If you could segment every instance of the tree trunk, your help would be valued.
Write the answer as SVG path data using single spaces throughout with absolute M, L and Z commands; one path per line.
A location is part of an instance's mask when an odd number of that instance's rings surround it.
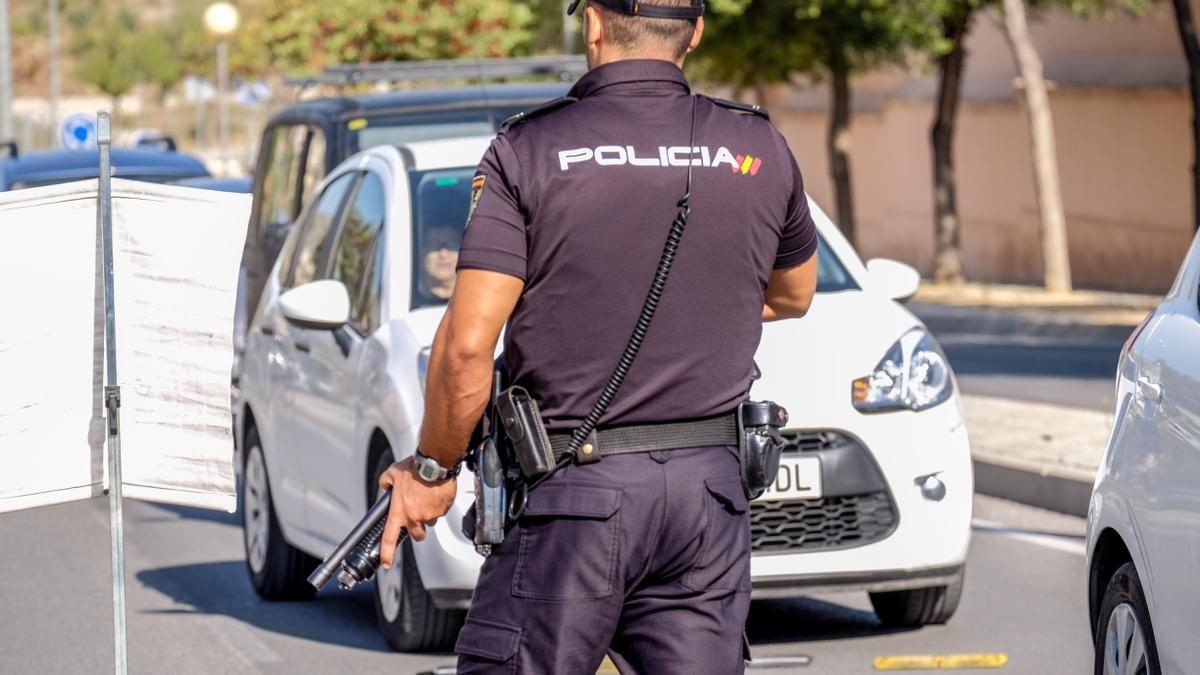
M 973 10 L 965 9 L 959 13 L 943 19 L 943 34 L 952 46 L 952 50 L 938 58 L 938 71 L 939 81 L 934 124 L 931 129 L 933 160 L 935 243 L 934 278 L 940 283 L 962 283 L 964 279 L 961 250 L 961 225 L 957 209 L 953 146 L 957 113 L 961 94 L 962 74 L 966 56 L 965 40 L 973 15 Z
M 1173 4 L 1178 30 L 1188 65 L 1188 77 L 1192 109 L 1193 175 L 1193 226 L 1200 232 L 1200 115 L 1200 61 L 1200 44 L 1198 44 L 1195 24 L 1189 0 L 1173 0 Z
M 1064 208 L 1063 208 L 1052 116 L 1041 61 L 1029 30 L 1024 0 L 1003 0 L 1005 32 L 1019 73 L 1024 82 L 1025 92 L 1025 106 L 1030 127 L 1035 186 L 1040 216 L 1045 288 L 1049 291 L 1063 293 L 1071 291 L 1072 287 Z
M 836 206 L 837 224 L 851 244 L 856 244 L 856 227 L 853 204 L 849 153 L 850 149 L 850 92 L 848 67 L 839 63 L 840 59 L 835 58 L 831 64 L 832 77 L 830 123 L 827 139 L 831 176 L 834 185 Z

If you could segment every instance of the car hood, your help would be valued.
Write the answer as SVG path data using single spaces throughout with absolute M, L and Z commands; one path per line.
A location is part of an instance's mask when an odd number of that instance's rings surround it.
M 763 377 L 752 386 L 752 398 L 774 400 L 790 410 L 793 426 L 811 427 L 829 423 L 830 407 L 848 408 L 852 380 L 869 374 L 897 339 L 908 330 L 921 325 L 920 321 L 900 304 L 868 291 L 843 291 L 817 294 L 807 317 L 765 324 L 756 360 Z M 445 311 L 445 307 L 430 307 L 413 311 L 406 322 L 417 343 L 423 346 L 430 346 Z
M 916 317 L 900 304 L 868 291 L 845 291 L 817 295 L 805 318 L 765 324 L 756 360 L 762 376 L 752 387 L 751 398 L 772 400 L 789 409 L 792 427 L 821 428 L 850 412 L 850 394 L 853 380 L 870 374 L 891 346 L 908 330 L 922 325 Z

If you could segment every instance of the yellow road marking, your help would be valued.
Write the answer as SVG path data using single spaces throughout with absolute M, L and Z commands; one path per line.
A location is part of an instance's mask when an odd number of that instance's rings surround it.
M 874 660 L 875 670 L 886 671 L 909 670 L 951 670 L 974 669 L 999 669 L 1007 663 L 1007 655 L 1003 653 L 976 653 L 972 654 L 880 656 Z

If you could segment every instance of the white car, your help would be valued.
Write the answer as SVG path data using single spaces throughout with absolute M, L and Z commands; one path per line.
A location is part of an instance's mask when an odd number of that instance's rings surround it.
M 1131 336 L 1122 351 L 1118 367 L 1115 424 L 1094 485 L 1088 520 L 1088 573 L 1089 620 L 1095 641 L 1096 673 L 1194 674 L 1200 662 L 1200 524 L 1200 239 L 1198 235 L 1170 292 Z
M 490 141 L 489 137 L 373 148 L 352 157 L 330 174 L 286 242 L 248 331 L 238 405 L 240 448 L 245 448 L 244 527 L 249 570 L 258 593 L 269 598 L 308 596 L 305 577 L 361 517 L 376 495 L 375 478 L 390 462 L 414 452 L 423 410 L 423 381 L 429 346 L 444 311 L 446 261 L 429 252 L 455 246 L 466 218 L 474 168 Z M 821 240 L 819 292 L 806 319 L 767 324 L 756 360 L 763 374 L 752 394 L 781 403 L 791 411 L 790 448 L 774 489 L 752 506 L 754 596 L 790 596 L 830 587 L 868 590 L 878 614 L 888 624 L 944 623 L 957 608 L 970 534 L 973 480 L 967 437 L 952 371 L 937 345 L 914 316 L 894 300 L 914 294 L 920 279 L 914 270 L 897 262 L 876 259 L 865 267 L 836 227 L 812 204 Z M 389 644 L 401 651 L 446 646 L 454 639 L 482 562 L 458 526 L 472 504 L 472 480 L 461 480 L 456 505 L 421 544 L 405 543 L 401 563 L 379 578 L 376 595 L 379 623 Z

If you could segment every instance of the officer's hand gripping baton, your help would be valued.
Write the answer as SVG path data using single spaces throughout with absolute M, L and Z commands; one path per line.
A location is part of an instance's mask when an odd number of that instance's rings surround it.
M 306 580 L 319 591 L 336 573 L 340 587 L 345 590 L 353 589 L 357 584 L 371 579 L 379 568 L 381 541 L 389 510 L 392 491 L 390 488 L 374 505 L 339 545 Z M 406 530 L 402 530 L 397 545 L 403 542 L 407 535 Z

